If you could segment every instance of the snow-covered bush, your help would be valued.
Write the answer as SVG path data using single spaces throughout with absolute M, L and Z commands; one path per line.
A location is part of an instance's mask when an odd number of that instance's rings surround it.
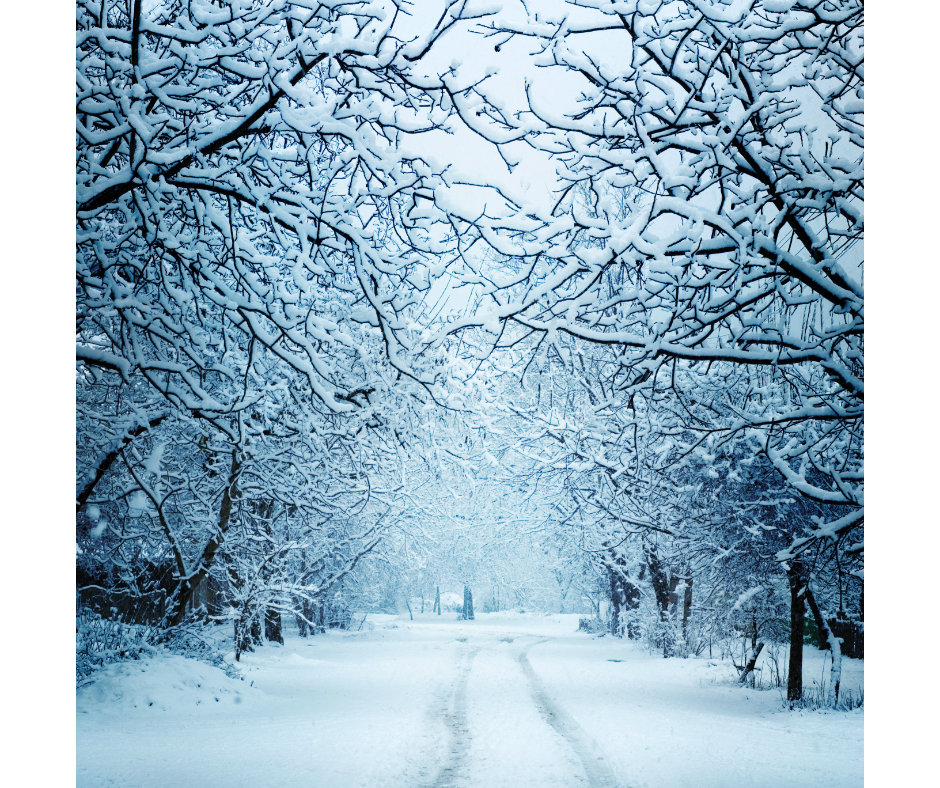
M 238 675 L 236 670 L 224 660 L 224 649 L 229 645 L 227 628 L 224 633 L 216 628 L 207 629 L 203 621 L 193 618 L 188 619 L 178 626 L 170 629 L 127 623 L 106 618 L 85 605 L 78 605 L 76 617 L 76 680 L 79 687 L 90 682 L 97 671 L 112 663 L 137 660 L 146 657 L 169 653 L 198 660 L 220 668 L 233 677 Z
M 443 611 L 450 612 L 461 612 L 463 608 L 463 597 L 459 594 L 449 591 L 441 592 L 441 607 Z
M 607 626 L 603 618 L 595 616 L 588 617 L 583 617 L 579 619 L 578 631 L 581 632 L 581 631 L 593 634 L 603 633 L 607 631 Z
M 76 618 L 76 680 L 80 686 L 89 682 L 91 675 L 109 663 L 139 659 L 143 656 L 156 654 L 161 650 L 154 642 L 157 633 L 150 627 L 123 623 L 105 618 L 87 607 L 79 606 Z

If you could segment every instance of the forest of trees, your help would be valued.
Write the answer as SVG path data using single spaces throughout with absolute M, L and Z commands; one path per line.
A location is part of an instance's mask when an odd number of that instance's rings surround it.
M 201 627 L 232 626 L 236 655 L 281 636 L 287 619 L 304 635 L 350 624 L 351 612 L 435 603 L 444 582 L 475 595 L 477 613 L 518 605 L 598 613 L 614 636 L 642 638 L 669 658 L 695 655 L 731 634 L 748 640 L 740 681 L 765 643 L 790 642 L 788 699 L 800 701 L 803 639 L 832 650 L 832 700 L 838 699 L 839 654 L 861 655 L 864 505 L 863 4 L 858 0 L 642 0 L 488 4 L 471 0 L 346 2 L 342 0 L 78 0 L 76 24 L 76 520 L 78 616 L 90 628 L 120 617 L 128 639 L 198 653 Z M 92 647 L 88 639 L 78 665 L 80 678 L 128 648 Z

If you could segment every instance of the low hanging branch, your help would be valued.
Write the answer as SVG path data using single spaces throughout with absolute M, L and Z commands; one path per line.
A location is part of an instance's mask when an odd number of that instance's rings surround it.
M 89 471 L 85 478 L 92 477 L 79 492 L 76 498 L 76 512 L 78 513 L 87 502 L 95 488 L 111 467 L 123 449 L 130 445 L 134 438 L 138 437 L 148 430 L 156 428 L 164 421 L 167 416 L 165 413 L 152 419 L 145 425 L 139 425 L 135 428 L 126 432 L 111 444 L 112 449 L 100 456 L 93 471 Z

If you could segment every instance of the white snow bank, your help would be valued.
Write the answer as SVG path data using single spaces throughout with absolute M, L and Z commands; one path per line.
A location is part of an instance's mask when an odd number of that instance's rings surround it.
M 77 692 L 76 705 L 78 714 L 104 714 L 125 716 L 130 714 L 193 711 L 199 709 L 223 709 L 230 713 L 233 706 L 244 706 L 255 703 L 259 691 L 242 681 L 230 678 L 220 669 L 198 661 L 175 655 L 157 657 L 111 664 L 96 674 L 92 684 L 82 687 Z

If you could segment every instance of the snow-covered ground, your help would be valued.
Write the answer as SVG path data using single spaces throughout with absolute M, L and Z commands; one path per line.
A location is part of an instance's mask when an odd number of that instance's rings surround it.
M 628 641 L 576 633 L 578 615 L 479 614 L 474 622 L 458 622 L 455 615 L 371 616 L 359 632 L 333 632 L 308 639 L 287 635 L 285 647 L 269 646 L 242 657 L 244 681 L 230 679 L 220 670 L 176 656 L 111 666 L 77 694 L 77 787 L 125 786 L 189 788 L 352 788 L 356 786 L 419 787 L 620 786 L 624 788 L 852 786 L 863 784 L 863 712 L 783 712 L 780 692 L 733 687 L 735 672 L 729 661 L 705 658 L 665 660 Z M 807 686 L 825 674 L 823 655 L 808 647 L 804 675 Z M 863 662 L 845 659 L 843 687 L 858 690 L 863 684 Z

